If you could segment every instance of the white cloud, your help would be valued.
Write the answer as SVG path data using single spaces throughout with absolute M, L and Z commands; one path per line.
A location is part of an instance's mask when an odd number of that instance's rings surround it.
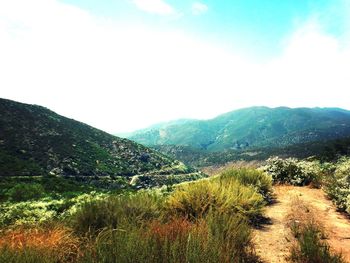
M 176 14 L 176 10 L 170 5 L 163 0 L 133 0 L 132 2 L 140 9 L 146 12 L 159 15 L 172 15 Z
M 197 15 L 203 14 L 207 12 L 208 11 L 208 7 L 207 5 L 200 2 L 194 2 L 192 5 L 192 14 Z
M 245 59 L 235 53 L 181 31 L 162 31 L 142 26 L 121 26 L 113 22 L 99 19 L 80 9 L 52 0 L 13 0 L 0 2 L 0 96 L 29 103 L 35 103 L 51 108 L 59 113 L 93 125 L 111 132 L 133 130 L 160 121 L 183 117 L 206 118 L 237 108 L 255 105 L 280 106 L 336 106 L 349 108 L 350 66 L 350 48 L 346 40 L 340 40 L 324 32 L 322 25 L 317 19 L 311 19 L 298 28 L 286 41 L 284 50 L 280 56 L 262 64 Z
M 268 74 L 262 78 L 265 83 L 269 83 L 273 87 L 283 89 L 289 92 L 288 96 L 283 96 L 279 101 L 283 104 L 292 104 L 298 106 L 306 105 L 321 106 L 339 106 L 349 108 L 346 98 L 350 95 L 349 84 L 350 86 L 350 74 L 347 73 L 350 66 L 350 46 L 331 35 L 324 32 L 320 20 L 311 19 L 293 33 L 286 45 L 283 55 L 267 64 L 265 70 Z

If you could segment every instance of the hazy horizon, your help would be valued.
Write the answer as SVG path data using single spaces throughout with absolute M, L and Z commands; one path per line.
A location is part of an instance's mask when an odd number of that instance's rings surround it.
M 88 124 L 111 133 L 124 133 L 147 127 L 156 123 L 179 119 L 209 119 L 226 112 L 255 105 L 298 107 L 335 107 L 350 109 L 348 105 L 350 81 L 350 2 L 345 0 L 269 1 L 250 0 L 226 1 L 120 0 L 84 1 L 80 0 L 15 0 L 0 2 L 0 73 L 1 97 L 27 103 L 44 106 L 60 114 Z

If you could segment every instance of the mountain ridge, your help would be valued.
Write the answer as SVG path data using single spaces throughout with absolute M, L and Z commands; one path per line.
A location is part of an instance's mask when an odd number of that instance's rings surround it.
M 207 120 L 197 120 L 189 121 L 183 124 L 176 124 L 176 122 L 167 122 L 166 126 L 159 125 L 159 128 L 153 129 L 148 128 L 134 132 L 129 138 L 138 142 L 149 146 L 158 145 L 179 145 L 212 151 L 217 151 L 237 149 L 245 149 L 245 148 L 271 145 L 280 146 L 286 146 L 298 143 L 303 143 L 307 142 L 341 138 L 350 135 L 350 111 L 339 108 L 323 108 L 319 107 L 311 108 L 297 108 L 281 107 L 271 108 L 264 106 L 256 106 L 254 107 L 240 109 L 222 114 Z

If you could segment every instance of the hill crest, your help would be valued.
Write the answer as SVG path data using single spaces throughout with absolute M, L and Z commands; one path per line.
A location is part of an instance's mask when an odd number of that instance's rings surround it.
M 62 116 L 42 106 L 25 104 L 5 99 L 0 99 L 0 176 L 20 176 L 53 174 L 71 176 L 132 176 L 137 174 L 171 172 L 179 173 L 187 171 L 187 167 L 180 162 L 132 141 L 114 136 L 85 124 Z

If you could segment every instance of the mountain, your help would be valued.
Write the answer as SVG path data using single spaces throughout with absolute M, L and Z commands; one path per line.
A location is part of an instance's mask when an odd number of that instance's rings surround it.
M 192 170 L 181 163 L 162 154 L 132 141 L 114 136 L 85 124 L 59 115 L 49 109 L 39 106 L 20 103 L 0 98 L 0 176 L 20 176 L 53 174 L 69 176 L 130 176 L 138 174 L 170 174 L 185 173 Z
M 159 125 L 135 132 L 127 138 L 149 146 L 163 145 L 187 146 L 194 149 L 214 152 L 215 151 L 233 150 L 252 149 L 258 147 L 284 147 L 297 144 L 301 144 L 310 142 L 331 140 L 350 136 L 350 111 L 337 108 L 294 108 L 280 107 L 276 108 L 260 107 L 251 107 L 230 112 L 209 120 L 188 120 L 182 123 L 174 122 L 169 122 L 164 125 Z

